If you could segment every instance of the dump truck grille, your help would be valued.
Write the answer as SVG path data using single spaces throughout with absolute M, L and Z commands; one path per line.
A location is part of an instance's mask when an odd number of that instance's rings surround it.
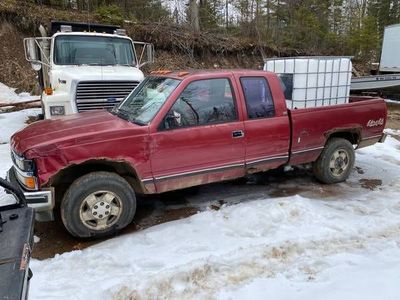
M 105 109 L 109 109 L 113 107 L 124 99 L 140 82 L 134 81 L 110 81 L 106 82 L 96 81 L 84 81 L 78 83 L 76 93 L 76 102 L 77 108 L 79 112 L 91 110 Z

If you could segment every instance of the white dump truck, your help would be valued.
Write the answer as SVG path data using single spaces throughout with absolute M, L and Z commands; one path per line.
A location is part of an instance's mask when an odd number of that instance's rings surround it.
M 143 42 L 135 42 L 126 35 L 126 31 L 117 26 L 69 22 L 53 21 L 51 25 L 51 36 L 49 37 L 45 28 L 40 26 L 41 37 L 24 38 L 24 45 L 26 58 L 31 64 L 34 70 L 38 72 L 39 85 L 42 91 L 41 99 L 44 117 L 48 119 L 85 111 L 103 109 L 109 109 L 120 102 L 144 79 L 144 75 L 140 68 L 146 64 L 154 61 L 154 48 L 152 44 Z

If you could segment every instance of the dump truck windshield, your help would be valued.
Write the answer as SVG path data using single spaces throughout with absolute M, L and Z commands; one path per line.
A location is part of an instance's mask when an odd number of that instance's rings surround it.
M 115 37 L 91 36 L 73 35 L 64 35 L 62 36 L 56 36 L 54 44 L 54 63 L 58 65 L 123 65 L 132 66 L 136 65 L 136 59 L 134 53 L 132 42 L 128 39 Z

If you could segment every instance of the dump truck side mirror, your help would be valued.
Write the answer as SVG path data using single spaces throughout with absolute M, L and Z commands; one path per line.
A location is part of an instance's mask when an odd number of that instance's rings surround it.
M 36 71 L 39 71 L 41 68 L 40 55 L 38 47 L 35 38 L 25 38 L 24 41 L 25 56 L 27 61 L 31 63 L 32 68 Z
M 24 44 L 25 56 L 26 60 L 31 63 L 32 67 L 35 71 L 39 71 L 42 67 L 43 64 L 49 66 L 50 64 L 49 59 L 45 53 L 44 49 L 49 46 L 50 38 L 36 38 L 33 37 L 29 38 L 25 38 L 23 44 Z
M 137 56 L 137 67 L 141 68 L 142 67 L 147 64 L 155 62 L 154 61 L 154 45 L 150 43 L 138 42 L 135 41 L 134 44 L 135 52 Z

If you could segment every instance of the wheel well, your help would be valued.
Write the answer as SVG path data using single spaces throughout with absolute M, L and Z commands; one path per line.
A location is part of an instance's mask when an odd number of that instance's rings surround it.
M 134 169 L 126 162 L 108 161 L 110 160 L 101 159 L 103 160 L 90 160 L 80 164 L 71 165 L 61 170 L 49 180 L 49 184 L 55 188 L 56 192 L 56 202 L 60 201 L 71 183 L 80 177 L 92 172 L 101 171 L 112 172 L 117 174 L 124 178 L 133 188 L 136 193 L 144 193 L 143 188 Z
M 341 131 L 332 133 L 328 136 L 327 141 L 332 138 L 342 138 L 347 140 L 354 145 L 358 145 L 360 141 L 360 135 L 358 131 L 356 130 L 353 130 L 349 131 Z

